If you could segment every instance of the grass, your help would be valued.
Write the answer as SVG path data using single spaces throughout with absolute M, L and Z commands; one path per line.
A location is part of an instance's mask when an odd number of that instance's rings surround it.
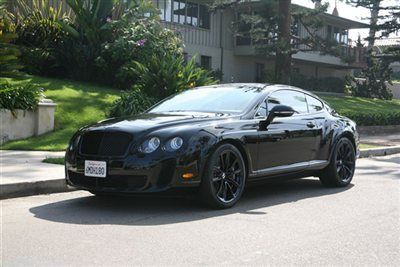
M 376 145 L 366 144 L 361 143 L 359 146 L 359 149 L 368 149 L 380 147 Z
M 323 99 L 329 103 L 331 107 L 335 109 L 338 113 L 348 112 L 371 113 L 378 113 L 392 111 L 400 111 L 400 100 L 396 99 L 390 101 L 384 100 L 355 97 L 347 96 L 343 97 L 335 96 L 319 96 Z
M 42 162 L 47 163 L 53 164 L 64 165 L 64 159 L 65 161 L 64 157 L 58 157 L 56 158 L 47 158 L 43 160 L 42 161 Z
M 111 105 L 113 101 L 119 97 L 119 90 L 76 81 L 64 80 L 33 76 L 27 75 L 16 78 L 0 78 L 0 83 L 8 81 L 13 84 L 35 83 L 44 88 L 46 97 L 51 99 L 58 105 L 56 110 L 55 119 L 55 130 L 42 136 L 28 138 L 22 140 L 12 141 L 2 145 L 0 149 L 31 150 L 62 151 L 66 148 L 69 140 L 75 131 L 81 127 L 105 118 L 105 113 Z M 363 98 L 330 96 L 320 96 L 324 99 L 335 109 L 340 113 L 349 111 L 365 113 L 373 113 L 400 110 L 400 100 L 395 100 L 389 101 Z
M 67 80 L 62 80 L 26 75 L 16 78 L 0 78 L 0 83 L 7 82 L 14 84 L 20 84 L 32 82 L 44 88 L 46 97 L 53 100 L 57 105 L 55 116 L 55 131 L 39 136 L 26 139 L 8 142 L 0 147 L 2 149 L 62 151 L 66 148 L 69 140 L 75 131 L 85 125 L 101 120 L 105 118 L 105 113 L 113 101 L 119 97 L 120 92 L 116 89 L 107 88 L 91 84 Z

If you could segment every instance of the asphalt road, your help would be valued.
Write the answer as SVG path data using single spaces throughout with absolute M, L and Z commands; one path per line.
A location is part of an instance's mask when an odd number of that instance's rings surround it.
M 400 266 L 400 154 L 380 158 L 359 160 L 356 175 L 352 185 L 345 189 L 327 189 L 322 187 L 318 180 L 312 178 L 277 184 L 260 186 L 247 190 L 239 204 L 232 209 L 220 211 L 208 210 L 192 200 L 177 198 L 132 198 L 98 199 L 85 192 L 76 192 L 11 199 L 2 201 L 2 256 L 2 266 L 43 265 L 105 265 L 217 265 L 221 264 L 232 265 L 289 265 L 387 265 Z

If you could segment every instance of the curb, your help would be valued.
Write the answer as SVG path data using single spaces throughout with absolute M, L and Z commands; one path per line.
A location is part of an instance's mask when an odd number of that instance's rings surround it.
M 0 185 L 1 189 L 0 190 L 0 199 L 14 198 L 19 197 L 30 196 L 34 195 L 56 193 L 73 191 L 76 189 L 68 188 L 66 184 L 65 179 L 54 179 L 56 180 L 51 180 L 32 182 L 15 183 L 11 184 L 6 184 Z
M 383 147 L 368 149 L 366 149 L 360 150 L 360 154 L 359 158 L 366 158 L 374 156 L 383 156 L 395 154 L 400 153 L 400 144 L 399 146 Z

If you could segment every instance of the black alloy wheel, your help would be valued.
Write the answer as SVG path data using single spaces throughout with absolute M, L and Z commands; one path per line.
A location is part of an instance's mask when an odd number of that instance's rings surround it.
M 246 174 L 246 170 L 243 158 L 239 150 L 234 146 L 230 144 L 224 144 L 217 148 L 212 155 L 206 167 L 203 177 L 202 184 L 200 188 L 200 192 L 204 200 L 209 204 L 217 208 L 228 208 L 233 206 L 239 199 L 242 195 L 245 183 Z
M 354 149 L 351 143 L 342 141 L 343 142 L 340 142 L 337 149 L 336 158 L 336 169 L 337 173 L 341 180 L 345 183 L 352 179 L 354 173 L 355 167 L 355 156 Z
M 320 175 L 320 180 L 324 185 L 332 187 L 342 187 L 347 186 L 351 182 L 354 175 L 355 170 L 356 156 L 355 149 L 353 144 L 348 138 L 344 137 L 338 141 L 336 146 L 329 165 L 324 169 Z

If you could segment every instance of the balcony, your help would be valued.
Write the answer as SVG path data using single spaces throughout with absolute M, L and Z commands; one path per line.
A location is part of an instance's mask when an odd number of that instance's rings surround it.
M 323 54 L 319 51 L 315 51 L 299 52 L 293 55 L 294 60 L 304 61 L 317 63 L 331 65 L 341 68 L 362 68 L 366 66 L 366 47 L 354 47 L 347 45 L 342 45 L 340 52 L 340 57 L 328 54 Z M 241 37 L 241 38 L 237 40 L 234 50 L 234 54 L 237 56 L 254 56 L 261 57 L 257 50 L 257 45 L 252 42 L 249 38 L 245 38 Z

